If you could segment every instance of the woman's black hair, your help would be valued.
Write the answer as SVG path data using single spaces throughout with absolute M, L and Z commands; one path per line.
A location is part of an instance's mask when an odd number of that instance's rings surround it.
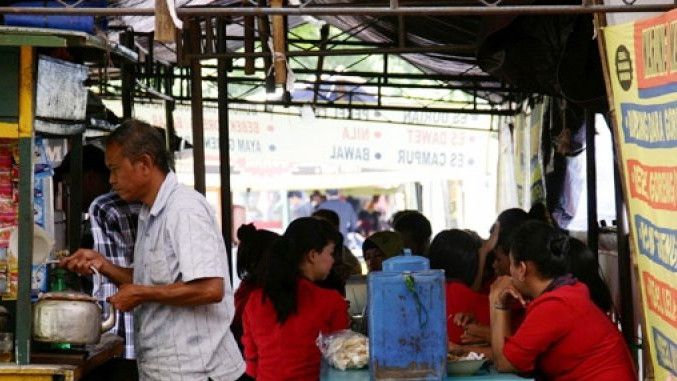
M 613 305 L 610 291 L 602 275 L 599 265 L 598 259 L 588 247 L 582 242 L 574 238 L 569 238 L 568 265 L 568 271 L 576 278 L 588 287 L 592 301 L 604 312 L 611 312 Z
M 496 220 L 499 224 L 499 234 L 497 242 L 497 246 L 499 246 L 507 253 L 510 249 L 515 231 L 524 223 L 530 219 L 529 214 L 523 210 L 518 208 L 511 208 L 503 211 L 499 214 Z
M 432 234 L 432 230 L 430 222 L 423 214 L 416 210 L 403 210 L 394 214 L 392 218 L 392 226 L 394 230 L 401 234 L 405 247 L 410 248 L 414 254 L 424 256 L 429 246 L 430 238 Z
M 566 274 L 568 271 L 569 253 L 569 237 L 557 229 L 546 223 L 539 221 L 528 221 L 523 224 L 514 232 L 510 254 L 515 263 L 526 261 L 531 261 L 535 265 L 537 270 L 542 277 L 550 279 Z
M 318 209 L 312 213 L 311 217 L 319 218 L 324 220 L 328 222 L 333 226 L 334 226 L 336 230 L 340 230 L 340 218 L 338 214 L 334 211 L 329 209 Z
M 310 217 L 303 217 L 292 221 L 282 236 L 275 241 L 267 254 L 264 263 L 262 283 L 264 301 L 269 297 L 277 314 L 277 321 L 281 324 L 285 322 L 289 316 L 297 312 L 297 279 L 300 275 L 300 267 L 306 255 L 313 250 L 321 251 L 327 244 L 339 242 L 338 232 L 327 221 Z
M 469 286 L 473 284 L 478 268 L 478 251 L 481 245 L 480 241 L 464 231 L 456 229 L 450 229 L 438 233 L 433 240 L 429 248 L 429 252 L 430 267 L 433 269 L 441 269 L 445 271 L 446 278 L 459 280 Z
M 259 274 L 258 267 L 265 253 L 271 246 L 276 239 L 279 238 L 279 234 L 266 230 L 258 229 L 252 224 L 246 224 L 237 229 L 237 236 L 239 243 L 237 250 L 237 272 L 238 276 L 241 280 L 245 280 L 259 284 Z

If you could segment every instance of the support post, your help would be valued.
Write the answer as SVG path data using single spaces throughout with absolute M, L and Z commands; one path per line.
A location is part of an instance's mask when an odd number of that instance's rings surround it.
M 598 255 L 598 247 L 599 233 L 597 207 L 597 197 L 596 192 L 597 188 L 596 179 L 595 139 L 596 132 L 595 129 L 595 116 L 594 112 L 586 109 L 585 114 L 586 142 L 586 153 L 587 197 L 587 219 L 588 223 L 587 242 L 589 248 L 596 255 Z
M 206 174 L 204 144 L 203 115 L 202 84 L 201 62 L 196 58 L 191 59 L 191 102 L 193 154 L 194 188 L 204 195 L 206 192 Z M 191 23 L 190 34 L 191 43 L 193 47 L 199 47 L 201 31 L 200 33 L 200 23 Z
M 227 253 L 230 283 L 233 284 L 232 251 L 232 244 L 233 240 L 232 233 L 233 228 L 232 217 L 232 205 L 230 175 L 229 138 L 229 125 L 228 98 L 227 59 L 218 59 L 217 66 L 218 115 L 219 135 L 219 156 L 220 162 L 219 169 L 220 179 L 221 223 L 222 233 Z M 219 51 L 226 49 L 226 25 L 220 19 L 217 23 L 217 45 Z
M 165 102 L 165 122 L 166 144 L 167 151 L 169 152 L 173 167 L 173 152 L 171 143 L 172 139 L 175 135 L 173 113 L 175 106 L 174 102 L 166 100 Z M 173 97 L 173 89 L 174 79 L 173 74 L 174 66 L 164 67 L 164 78 L 163 76 L 165 94 L 170 97 Z
M 626 216 L 624 208 L 624 201 L 622 188 L 622 177 L 619 171 L 619 167 L 621 164 L 620 158 L 616 149 L 617 145 L 614 143 L 614 177 L 616 224 L 618 278 L 621 302 L 619 308 L 621 328 L 622 332 L 627 344 L 631 346 L 635 342 L 636 332 L 635 334 L 636 326 L 634 319 L 634 311 L 632 286 L 632 278 L 633 268 L 628 237 L 625 230 L 626 222 Z M 633 357 L 637 355 L 637 351 L 631 350 Z
M 313 105 L 315 106 L 317 103 L 320 88 L 320 84 L 323 68 L 324 61 L 324 57 L 320 56 L 317 61 L 316 74 L 316 78 L 313 91 Z M 321 26 L 320 35 L 320 50 L 326 50 L 327 42 L 329 34 L 329 24 L 325 24 Z
M 83 151 L 82 134 L 79 134 L 69 137 L 70 149 L 70 166 L 69 203 L 68 226 L 69 248 L 70 252 L 74 252 L 80 248 L 81 241 L 82 217 L 82 203 L 83 199 L 82 188 L 83 181 L 82 170 Z
M 35 85 L 34 81 L 35 67 L 35 51 L 33 47 L 23 46 L 20 48 L 19 93 L 19 154 L 20 160 L 19 193 L 29 197 L 21 197 L 19 201 L 18 222 L 19 235 L 18 258 L 18 281 L 16 331 L 16 363 L 20 365 L 29 364 L 30 356 L 31 322 L 31 302 L 30 298 L 34 217 L 33 219 L 33 168 L 32 162 L 33 152 L 33 125 Z
M 132 118 L 133 113 L 134 91 L 135 78 L 134 78 L 135 64 L 123 62 L 121 66 L 122 98 L 123 119 L 127 119 Z M 129 30 L 121 33 L 121 39 L 122 45 L 130 49 L 134 49 L 134 37 L 133 32 Z

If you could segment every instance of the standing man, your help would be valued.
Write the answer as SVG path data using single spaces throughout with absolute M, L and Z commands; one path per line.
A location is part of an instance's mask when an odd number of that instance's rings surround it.
M 62 266 L 82 274 L 91 274 L 90 265 L 119 285 L 119 292 L 108 299 L 120 311 L 134 310 L 137 360 L 141 380 L 199 380 L 230 381 L 238 379 L 244 372 L 245 365 L 229 327 L 234 314 L 233 293 L 226 279 L 228 268 L 225 248 L 214 213 L 203 196 L 192 189 L 179 184 L 176 175 L 170 171 L 168 157 L 161 135 L 146 123 L 128 119 L 108 137 L 106 151 L 106 163 L 111 172 L 110 183 L 121 198 L 127 201 L 138 201 L 142 203 L 134 255 L 134 269 L 117 266 L 95 250 L 81 249 L 61 262 Z
M 357 213 L 350 203 L 340 198 L 339 191 L 336 189 L 327 189 L 326 194 L 327 200 L 318 205 L 316 209 L 326 209 L 331 210 L 337 213 L 339 217 L 339 230 L 345 239 L 348 238 L 347 233 L 356 231 L 357 227 Z
M 106 256 L 112 263 L 124 267 L 132 267 L 138 216 L 141 205 L 137 203 L 129 203 L 121 199 L 115 192 L 111 192 L 109 182 L 110 172 L 105 163 L 105 155 L 103 150 L 93 145 L 85 145 L 82 152 L 83 190 L 83 209 L 88 207 L 89 227 L 87 231 L 94 243 L 83 242 L 84 247 L 90 247 Z M 97 369 L 89 378 L 98 381 L 134 381 L 139 379 L 135 357 L 133 321 L 132 313 L 116 311 L 116 323 L 111 332 L 122 337 L 124 341 L 123 357 L 112 359 Z M 101 297 L 106 298 L 117 293 L 117 286 L 105 276 L 101 276 Z M 70 173 L 70 152 L 55 171 L 59 177 L 67 177 Z

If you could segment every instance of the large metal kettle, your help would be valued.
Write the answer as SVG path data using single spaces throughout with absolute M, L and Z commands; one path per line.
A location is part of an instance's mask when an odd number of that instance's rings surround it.
M 97 303 L 97 299 L 80 292 L 55 292 L 42 295 L 34 307 L 33 316 L 33 338 L 37 341 L 55 343 L 68 343 L 81 345 L 99 343 L 101 333 L 108 331 L 115 325 L 116 317 L 116 310 L 109 304 L 107 319 L 102 322 L 102 310 Z
M 81 292 L 66 291 L 64 292 L 54 292 L 43 294 L 35 305 L 33 311 L 33 337 L 35 341 L 54 343 L 68 343 L 80 345 L 89 344 L 99 343 L 101 334 L 113 328 L 116 321 L 116 311 L 112 305 L 108 303 L 108 318 L 102 322 L 102 310 L 99 306 L 96 298 Z M 97 295 L 100 288 L 101 277 L 96 270 L 92 268 L 98 280 L 92 294 Z

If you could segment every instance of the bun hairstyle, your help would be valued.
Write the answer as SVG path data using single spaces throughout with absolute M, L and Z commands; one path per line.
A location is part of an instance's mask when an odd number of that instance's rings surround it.
M 259 272 L 258 268 L 265 254 L 272 244 L 279 236 L 278 234 L 267 230 L 258 229 L 252 224 L 246 224 L 237 229 L 237 236 L 239 243 L 237 253 L 237 274 L 240 279 L 259 283 Z
M 510 254 L 515 262 L 522 262 L 529 261 L 533 263 L 541 276 L 550 279 L 566 274 L 569 267 L 569 238 L 557 229 L 546 223 L 539 221 L 528 221 L 521 225 L 515 232 L 513 236 Z
M 548 247 L 553 256 L 558 257 L 569 257 L 570 238 L 562 233 L 551 238 L 549 242 Z
M 319 218 L 303 217 L 292 221 L 282 236 L 274 242 L 263 263 L 262 274 L 263 299 L 270 298 L 277 315 L 277 319 L 280 324 L 284 323 L 289 316 L 297 311 L 297 280 L 300 275 L 300 266 L 306 255 L 313 250 L 321 251 L 327 244 L 340 242 L 340 233 L 328 222 Z

